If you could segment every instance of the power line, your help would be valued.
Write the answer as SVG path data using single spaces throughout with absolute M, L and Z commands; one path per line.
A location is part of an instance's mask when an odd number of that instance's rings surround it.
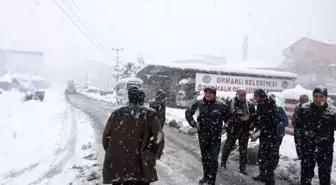
M 61 0 L 65 6 L 70 12 L 71 14 L 72 12 L 72 17 L 76 19 L 81 26 L 82 24 L 82 28 L 84 27 L 87 32 L 87 33 L 91 35 L 91 38 L 95 38 L 93 39 L 98 42 L 96 43 L 98 44 L 106 50 L 104 51 L 109 51 L 108 46 L 107 48 L 103 41 L 101 41 L 98 39 L 97 38 L 97 34 L 94 34 L 90 28 L 90 27 L 86 26 L 88 25 L 84 23 L 86 22 L 82 22 L 80 15 L 79 17 L 78 15 L 74 8 L 69 4 L 67 0 Z M 88 23 L 90 24 L 89 21 Z M 103 40 L 102 38 L 101 40 Z M 92 25 L 91 26 L 92 28 Z M 99 35 L 98 36 L 99 38 Z
M 108 53 L 106 52 L 91 39 L 78 25 L 70 16 L 62 7 L 56 0 L 53 0 L 53 1 L 58 7 L 68 18 L 76 27 L 77 29 L 81 31 L 81 32 L 93 45 L 103 53 L 109 58 L 113 60 L 116 60 L 112 57 L 108 55 L 110 54 L 106 54 Z
M 95 30 L 90 22 L 82 12 L 75 2 L 76 1 L 72 0 L 72 2 L 75 7 L 82 16 L 86 22 L 87 22 L 89 26 L 99 39 L 103 42 L 104 42 L 104 38 L 103 40 L 101 36 L 100 38 L 100 36 L 96 30 Z

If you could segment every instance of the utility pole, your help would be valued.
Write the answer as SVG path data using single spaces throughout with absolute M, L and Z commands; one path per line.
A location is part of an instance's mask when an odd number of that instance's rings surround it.
M 120 64 L 119 57 L 119 51 L 123 51 L 123 48 L 112 48 L 112 50 L 116 51 L 116 55 L 117 53 L 116 58 L 116 63 L 117 61 L 116 67 L 119 67 L 119 62 Z M 116 76 L 116 82 L 118 82 L 119 78 L 119 72 Z

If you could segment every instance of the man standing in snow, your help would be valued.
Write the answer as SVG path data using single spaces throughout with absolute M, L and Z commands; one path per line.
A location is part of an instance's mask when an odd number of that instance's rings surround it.
M 316 87 L 313 91 L 313 103 L 308 103 L 304 104 L 298 109 L 297 114 L 297 124 L 301 125 L 302 133 L 302 140 L 301 177 L 301 185 L 311 185 L 311 181 L 314 176 L 314 169 L 317 161 L 318 168 L 319 180 L 321 185 L 330 185 L 331 175 L 331 171 L 333 160 L 333 154 L 334 134 L 336 126 L 336 109 L 334 106 L 327 103 L 327 97 L 328 93 L 326 88 L 320 87 Z
M 113 111 L 106 125 L 103 135 L 102 143 L 106 153 L 105 156 L 103 168 L 103 183 L 115 185 L 147 185 L 150 183 L 158 180 L 157 174 L 155 168 L 158 150 L 158 146 L 162 137 L 161 125 L 156 117 L 156 113 L 153 109 L 139 105 L 139 95 L 141 95 L 140 89 L 135 86 L 131 86 L 128 91 L 129 104 Z
M 166 95 L 164 91 L 160 89 L 157 92 L 156 96 L 154 100 L 150 102 L 149 107 L 154 109 L 156 111 L 157 117 L 160 122 L 162 128 L 163 128 L 166 118 Z M 161 158 L 160 157 L 163 153 L 165 142 L 164 137 L 163 137 L 161 142 L 160 142 L 158 154 L 159 157 L 157 158 Z
M 257 101 L 256 120 L 256 131 L 251 137 L 253 140 L 260 136 L 259 149 L 259 153 L 258 155 L 259 159 L 259 163 L 260 175 L 256 177 L 253 177 L 253 180 L 258 181 L 264 182 L 268 185 L 275 185 L 274 172 L 274 163 L 279 155 L 277 149 L 278 134 L 277 127 L 278 129 L 277 111 L 277 107 L 274 98 L 268 97 L 264 90 L 258 88 L 254 93 L 254 97 Z
M 160 89 L 159 89 L 156 94 L 156 96 L 154 100 L 150 102 L 149 107 L 154 108 L 152 109 L 156 110 L 157 115 L 158 119 L 161 121 L 161 125 L 163 128 L 166 118 L 166 95 L 164 91 Z
M 186 119 L 191 127 L 197 128 L 202 160 L 204 176 L 199 182 L 201 184 L 215 185 L 216 178 L 218 167 L 218 157 L 220 149 L 221 143 L 221 135 L 225 133 L 225 131 L 223 127 L 223 123 L 226 118 L 226 111 L 225 104 L 220 100 L 216 99 L 216 87 L 208 87 L 204 89 L 204 98 L 195 102 L 190 108 L 186 110 L 185 115 Z M 196 123 L 193 117 L 196 112 L 199 112 Z
M 226 130 L 227 134 L 227 138 L 224 145 L 222 156 L 221 166 L 226 168 L 226 163 L 231 152 L 238 138 L 239 142 L 240 164 L 240 173 L 247 175 L 246 169 L 247 159 L 247 151 L 249 136 L 249 130 L 253 129 L 252 124 L 252 117 L 255 113 L 255 109 L 254 104 L 246 99 L 246 90 L 237 90 L 237 96 L 229 101 L 228 100 L 227 113 L 229 114 L 227 124 Z
M 295 108 L 294 115 L 293 113 L 292 123 L 294 127 L 294 139 L 296 147 L 296 151 L 299 159 L 301 159 L 302 155 L 301 148 L 301 143 L 302 131 L 302 127 L 299 122 L 299 119 L 297 115 L 298 111 L 302 106 L 304 104 L 308 102 L 309 100 L 309 99 L 308 95 L 304 94 L 302 95 L 301 95 L 299 99 L 299 103 Z

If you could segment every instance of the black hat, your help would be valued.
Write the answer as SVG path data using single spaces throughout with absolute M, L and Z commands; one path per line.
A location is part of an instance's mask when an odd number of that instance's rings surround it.
M 128 98 L 130 103 L 137 103 L 141 94 L 140 89 L 136 86 L 131 86 L 130 88 L 129 86 L 128 93 Z
M 258 96 L 262 99 L 266 98 L 267 96 L 266 92 L 264 90 L 260 89 L 256 89 L 254 92 L 254 97 L 257 97 Z
M 327 88 L 319 86 L 317 87 L 315 87 L 313 91 L 313 95 L 315 93 L 320 93 L 327 97 L 328 96 L 328 92 Z
M 207 86 L 209 87 L 204 88 L 204 93 L 207 92 L 214 93 L 212 94 L 216 95 L 216 91 L 217 91 L 215 87 L 211 86 Z

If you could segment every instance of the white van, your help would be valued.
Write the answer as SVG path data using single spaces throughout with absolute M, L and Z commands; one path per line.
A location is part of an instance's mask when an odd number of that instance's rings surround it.
M 142 88 L 143 82 L 140 78 L 126 78 L 122 79 L 118 82 L 117 83 L 115 87 L 116 96 L 116 100 L 117 104 L 126 104 L 128 101 L 128 91 L 129 87 L 134 86 L 138 86 L 136 87 Z

